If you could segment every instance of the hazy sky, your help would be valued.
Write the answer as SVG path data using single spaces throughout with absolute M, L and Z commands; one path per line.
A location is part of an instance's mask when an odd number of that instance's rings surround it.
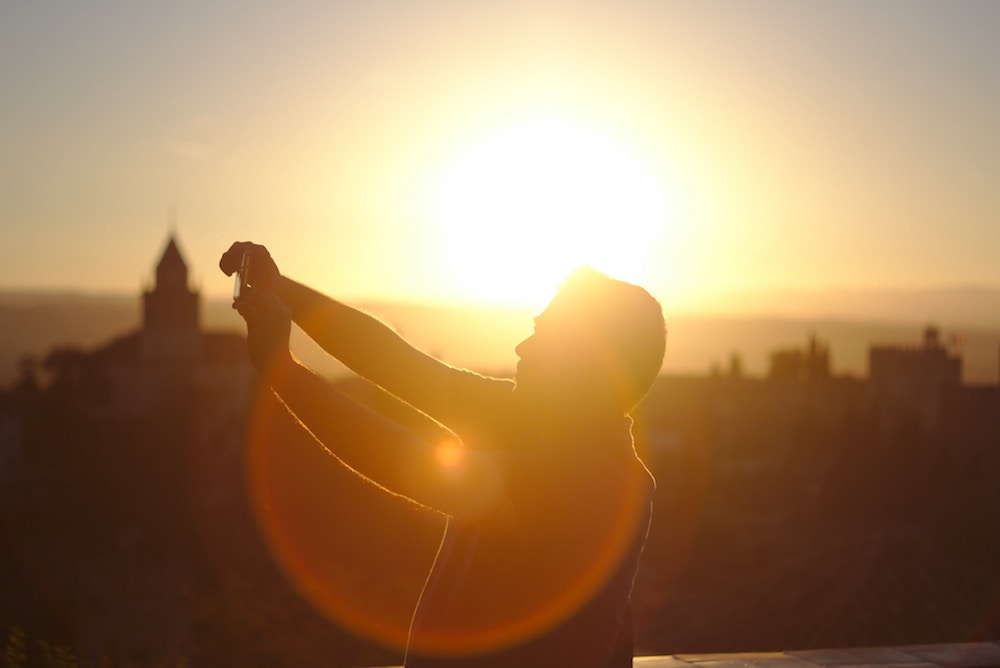
M 782 287 L 815 288 L 1000 284 L 1000 2 L 839 0 L 770 2 L 660 1 L 469 2 L 464 0 L 268 2 L 0 2 L 0 287 L 138 291 L 174 225 L 198 286 L 211 297 L 230 291 L 230 282 L 215 270 L 218 255 L 236 238 L 267 242 L 285 272 L 349 298 L 539 299 L 571 265 L 584 262 L 643 283 L 664 300 L 679 304 L 710 292 Z

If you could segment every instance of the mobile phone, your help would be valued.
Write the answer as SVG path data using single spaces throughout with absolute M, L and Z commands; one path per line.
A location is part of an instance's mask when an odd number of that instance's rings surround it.
M 233 299 L 238 300 L 248 286 L 248 282 L 250 259 L 250 250 L 244 252 L 239 270 L 235 275 Z

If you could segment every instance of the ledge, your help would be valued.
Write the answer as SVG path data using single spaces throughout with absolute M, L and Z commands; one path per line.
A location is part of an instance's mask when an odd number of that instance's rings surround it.
M 781 652 L 687 654 L 634 657 L 633 668 L 867 668 L 1000 668 L 1000 641 L 882 647 L 819 649 Z
M 975 642 L 967 643 L 836 649 L 821 649 L 783 652 L 706 654 L 684 654 L 661 656 L 635 657 L 633 664 L 636 668 L 820 668 L 842 667 L 860 668 L 864 667 L 935 668 L 1000 668 L 1000 642 Z

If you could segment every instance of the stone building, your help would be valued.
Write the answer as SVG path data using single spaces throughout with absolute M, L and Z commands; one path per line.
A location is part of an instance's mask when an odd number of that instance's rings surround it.
M 175 236 L 169 238 L 156 266 L 154 282 L 142 291 L 142 327 L 119 337 L 85 356 L 87 387 L 81 394 L 81 410 L 103 435 L 85 445 L 116 454 L 104 456 L 116 462 L 130 461 L 104 483 L 123 494 L 122 503 L 138 504 L 144 508 L 115 521 L 106 546 L 78 558 L 73 626 L 76 644 L 85 658 L 108 657 L 120 665 L 158 665 L 170 657 L 189 656 L 196 640 L 193 603 L 198 585 L 199 552 L 197 533 L 218 534 L 220 540 L 230 540 L 221 529 L 232 525 L 243 510 L 242 461 L 248 407 L 256 377 L 247 355 L 245 337 L 239 332 L 204 331 L 201 325 L 201 294 L 189 284 L 188 269 Z
M 92 360 L 100 381 L 100 391 L 90 397 L 92 411 L 113 418 L 139 417 L 161 410 L 166 402 L 175 401 L 179 395 L 195 395 L 209 404 L 201 406 L 218 419 L 237 419 L 242 416 L 249 391 L 253 383 L 253 370 L 246 353 L 245 337 L 237 332 L 204 331 L 200 325 L 201 295 L 189 285 L 188 270 L 175 237 L 171 235 L 156 267 L 154 283 L 142 292 L 142 324 L 140 329 L 121 336 L 93 353 Z
M 903 429 L 911 429 L 923 439 L 932 439 L 941 427 L 943 401 L 947 391 L 960 388 L 962 376 L 962 359 L 943 344 L 939 330 L 934 327 L 926 327 L 921 345 L 916 346 L 894 345 L 873 345 L 869 351 L 869 397 L 875 410 L 882 436 L 891 436 Z

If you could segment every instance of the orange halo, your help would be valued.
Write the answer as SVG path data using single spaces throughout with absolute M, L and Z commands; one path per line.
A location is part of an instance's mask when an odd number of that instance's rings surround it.
M 441 539 L 441 517 L 384 492 L 345 468 L 320 446 L 269 391 L 263 390 L 256 399 L 248 432 L 247 477 L 252 509 L 272 555 L 296 589 L 325 617 L 362 637 L 396 649 L 406 647 L 412 613 Z M 578 609 L 606 580 L 628 546 L 642 513 L 643 495 L 636 494 L 616 510 L 617 518 L 593 557 L 574 566 L 566 581 L 547 587 L 548 593 L 528 612 L 469 622 L 468 627 L 413 639 L 419 650 L 437 654 L 473 653 L 515 644 L 552 627 Z M 441 454 L 444 465 L 454 465 L 456 454 L 446 449 Z

